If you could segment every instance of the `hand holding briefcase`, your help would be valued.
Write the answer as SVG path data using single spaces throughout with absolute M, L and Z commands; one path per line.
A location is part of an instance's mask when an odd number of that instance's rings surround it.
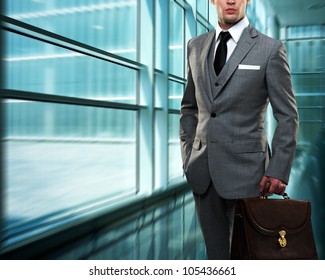
M 313 233 L 311 221 L 311 202 L 303 200 L 295 200 L 291 199 L 285 194 L 283 199 L 269 199 L 255 198 L 239 199 L 236 205 L 235 220 L 232 240 L 231 259 L 253 259 L 258 260 L 275 259 L 317 259 L 317 253 Z

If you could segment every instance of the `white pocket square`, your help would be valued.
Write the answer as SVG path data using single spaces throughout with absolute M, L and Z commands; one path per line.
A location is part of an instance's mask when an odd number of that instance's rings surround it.
M 251 65 L 239 64 L 238 69 L 245 70 L 260 70 L 261 66 L 257 65 Z

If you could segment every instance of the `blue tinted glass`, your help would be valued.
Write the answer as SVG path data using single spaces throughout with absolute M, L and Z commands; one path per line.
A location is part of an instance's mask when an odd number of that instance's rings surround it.
M 181 106 L 181 100 L 183 95 L 184 89 L 184 85 L 181 83 L 176 82 L 172 81 L 169 81 L 169 109 L 175 109 L 179 110 Z
M 169 30 L 169 72 L 172 74 L 182 77 L 184 76 L 184 17 L 184 9 L 176 3 L 174 1 L 170 1 L 170 17 L 169 21 L 170 25 Z
M 206 27 L 199 22 L 197 22 L 197 35 L 200 35 L 207 32 L 208 30 Z
M 6 1 L 7 7 L 7 15 L 13 18 L 67 37 L 93 46 L 131 59 L 136 59 L 137 47 L 137 0 L 98 0 L 78 1 L 74 0 L 38 1 L 12 0 Z
M 169 158 L 168 165 L 169 169 L 168 178 L 169 183 L 173 182 L 176 180 L 180 180 L 185 178 L 182 177 L 183 173 L 181 155 L 181 150 L 179 140 L 179 115 L 177 114 L 169 114 L 169 120 L 168 127 L 169 131 L 168 152 Z
M 5 87 L 11 89 L 41 93 L 78 97 L 90 99 L 121 102 L 135 104 L 136 102 L 136 87 L 137 71 L 133 69 L 124 67 L 62 48 L 49 44 L 12 33 L 6 32 L 6 50 L 4 61 L 6 72 L 6 80 Z
M 208 7 L 209 1 L 197 1 L 197 12 L 201 14 L 203 17 L 207 18 Z
M 282 38 L 285 42 L 287 51 L 289 64 L 292 74 L 292 80 L 299 111 L 299 131 L 298 140 L 301 145 L 307 145 L 317 143 L 321 137 L 321 132 L 323 128 L 324 118 L 324 108 L 325 100 L 324 96 L 325 90 L 325 77 L 324 70 L 325 66 L 324 61 L 325 45 L 323 39 L 325 35 L 325 28 L 319 24 L 314 26 L 301 26 L 289 27 L 282 34 Z
M 6 155 L 5 190 L 6 194 L 5 213 L 5 222 L 7 226 L 29 222 L 38 218 L 45 221 L 55 214 L 63 213 L 67 215 L 96 203 L 129 193 L 136 193 L 136 111 L 129 111 L 46 103 L 11 100 L 4 102 L 6 114 L 4 149 Z

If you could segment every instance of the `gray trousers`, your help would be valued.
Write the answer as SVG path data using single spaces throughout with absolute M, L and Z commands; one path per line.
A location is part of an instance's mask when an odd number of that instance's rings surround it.
M 226 260 L 230 258 L 230 253 L 232 233 L 233 229 L 235 208 L 236 200 L 231 200 L 225 199 L 219 196 L 212 183 L 211 183 L 207 191 L 201 195 L 193 193 L 195 201 L 196 210 L 206 246 L 207 254 L 209 260 Z

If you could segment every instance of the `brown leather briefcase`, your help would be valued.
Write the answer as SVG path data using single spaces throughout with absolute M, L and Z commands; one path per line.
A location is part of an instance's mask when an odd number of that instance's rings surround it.
M 286 194 L 283 199 L 271 199 L 253 198 L 241 199 L 237 200 L 231 251 L 231 259 L 247 259 L 264 260 L 271 259 L 275 260 L 290 259 L 317 259 L 317 253 L 313 233 L 311 221 L 311 204 L 309 201 L 289 199 Z

